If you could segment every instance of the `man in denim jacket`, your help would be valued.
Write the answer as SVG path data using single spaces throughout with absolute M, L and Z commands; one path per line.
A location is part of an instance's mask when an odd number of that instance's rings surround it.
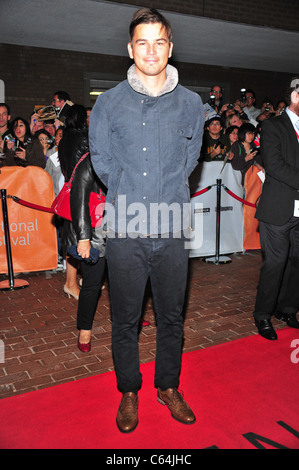
M 146 284 L 150 278 L 157 323 L 157 343 L 155 367 L 155 386 L 158 390 L 158 402 L 167 405 L 173 417 L 184 424 L 192 424 L 195 420 L 195 416 L 178 391 L 183 333 L 183 307 L 186 287 L 189 253 L 185 245 L 190 223 L 190 196 L 188 178 L 197 164 L 200 153 L 204 121 L 203 105 L 199 96 L 178 84 L 178 74 L 176 69 L 167 63 L 173 49 L 171 25 L 157 10 L 143 8 L 136 12 L 130 24 L 130 40 L 127 50 L 134 63 L 128 71 L 127 79 L 114 88 L 99 96 L 90 116 L 90 143 L 91 159 L 96 173 L 108 189 L 106 201 L 107 247 L 106 253 L 108 266 L 112 313 L 112 346 L 118 389 L 123 393 L 116 420 L 120 432 L 132 432 L 138 424 L 138 391 L 141 387 L 142 379 L 139 366 L 138 329 Z

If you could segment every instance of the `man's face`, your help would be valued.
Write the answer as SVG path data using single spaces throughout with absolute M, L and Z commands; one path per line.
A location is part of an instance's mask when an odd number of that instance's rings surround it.
M 214 86 L 211 92 L 210 91 L 210 96 L 213 95 L 215 96 L 215 100 L 218 101 L 221 99 L 222 95 L 221 88 L 218 86 Z
M 34 134 L 39 130 L 44 128 L 44 123 L 41 121 L 36 120 L 32 128 L 32 134 Z
M 248 108 L 252 107 L 254 105 L 255 99 L 251 92 L 246 92 L 246 104 Z
M 293 91 L 291 95 L 291 103 L 289 107 L 291 110 L 292 111 L 299 116 L 299 92 L 295 91 Z
M 65 102 L 64 100 L 60 100 L 57 95 L 54 95 L 52 103 L 52 105 L 56 107 L 56 108 L 60 108 L 60 110 L 63 106 Z
M 221 123 L 220 122 L 216 120 L 217 121 L 212 121 L 208 127 L 208 131 L 212 137 L 215 136 L 219 135 L 222 129 Z
M 130 58 L 134 60 L 136 67 L 136 72 L 141 80 L 150 76 L 166 76 L 166 72 L 165 70 L 168 62 L 168 58 L 172 55 L 173 44 L 169 40 L 167 36 L 166 29 L 159 23 L 155 23 L 153 24 L 139 24 L 135 29 L 132 41 L 128 43 L 128 50 Z
M 285 102 L 281 101 L 283 102 L 279 102 L 277 106 L 277 111 L 281 112 L 280 113 L 284 111 L 286 107 L 286 106 Z
M 8 115 L 7 110 L 5 106 L 0 106 L 0 129 L 2 128 L 6 128 L 9 120 L 10 119 L 10 115 Z
M 56 129 L 55 128 L 54 124 L 45 123 L 43 127 L 45 127 L 43 128 L 49 132 L 51 136 L 54 136 L 55 134 Z

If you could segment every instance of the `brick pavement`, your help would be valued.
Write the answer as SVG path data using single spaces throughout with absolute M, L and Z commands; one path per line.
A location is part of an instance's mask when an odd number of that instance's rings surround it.
M 54 273 L 50 275 L 44 272 L 22 274 L 18 276 L 29 281 L 29 288 L 12 291 L 0 291 L 0 338 L 4 343 L 5 356 L 4 363 L 0 363 L 0 399 L 101 373 L 113 370 L 111 347 L 111 328 L 109 294 L 109 288 L 107 280 L 99 302 L 95 318 L 92 339 L 92 349 L 90 353 L 82 353 L 77 349 L 76 310 L 77 301 L 66 296 L 63 291 L 65 273 Z M 198 258 L 190 260 L 190 278 L 186 303 L 184 338 L 183 352 L 197 350 L 257 333 L 252 316 L 261 259 L 261 254 L 259 250 L 231 256 L 232 263 L 216 265 L 204 262 Z M 156 328 L 151 296 L 149 288 L 143 317 L 150 322 L 150 326 L 142 328 L 139 337 L 141 362 L 153 361 L 155 356 Z M 285 324 L 274 319 L 273 323 L 276 328 L 282 328 Z M 0 274 L 0 281 L 7 277 Z

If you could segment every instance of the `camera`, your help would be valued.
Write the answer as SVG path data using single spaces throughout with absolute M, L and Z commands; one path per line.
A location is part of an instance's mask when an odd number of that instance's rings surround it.
M 210 95 L 210 97 L 209 104 L 213 107 L 215 107 L 215 97 L 214 95 Z
M 229 105 L 228 103 L 227 109 L 234 109 L 234 104 L 230 103 Z
M 16 146 L 15 151 L 18 151 L 16 152 L 23 150 L 25 150 L 28 143 L 29 143 L 29 138 L 28 141 L 25 143 L 22 142 L 18 140 L 16 142 Z
M 269 112 L 271 108 L 270 107 L 271 104 L 268 102 L 267 102 L 265 107 L 265 111 L 268 112 Z
M 3 140 L 6 141 L 14 141 L 13 136 L 11 134 L 7 134 L 4 138 Z
M 241 94 L 241 99 L 242 103 L 245 103 L 247 99 L 246 96 L 246 90 L 247 89 L 243 88 L 240 90 Z

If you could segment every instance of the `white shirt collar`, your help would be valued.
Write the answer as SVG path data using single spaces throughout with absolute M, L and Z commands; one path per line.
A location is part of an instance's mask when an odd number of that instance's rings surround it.
M 292 123 L 297 130 L 296 125 L 297 121 L 299 121 L 299 116 L 289 109 L 289 107 L 286 108 L 286 113 L 287 113 Z

